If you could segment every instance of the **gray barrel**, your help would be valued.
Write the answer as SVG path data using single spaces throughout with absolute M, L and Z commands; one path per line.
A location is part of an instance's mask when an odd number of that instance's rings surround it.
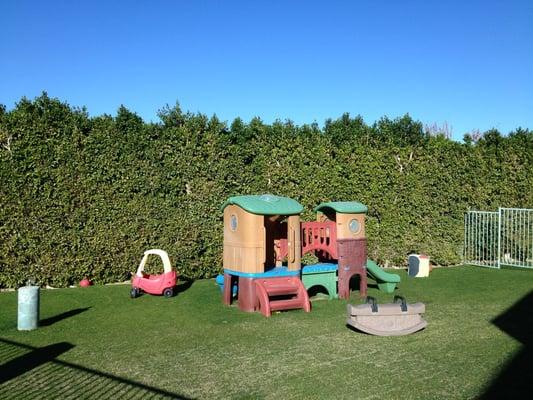
M 37 329 L 39 320 L 39 302 L 40 288 L 37 286 L 25 286 L 18 289 L 18 330 L 30 330 Z

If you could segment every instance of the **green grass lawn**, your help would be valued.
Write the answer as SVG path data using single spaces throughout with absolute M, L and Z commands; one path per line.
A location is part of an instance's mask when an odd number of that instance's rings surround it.
M 469 267 L 434 270 L 428 279 L 409 279 L 404 271 L 399 272 L 402 278 L 398 292 L 412 302 L 425 302 L 428 327 L 423 331 L 405 337 L 377 337 L 355 332 L 345 326 L 346 301 L 318 299 L 312 302 L 312 312 L 288 311 L 266 318 L 258 313 L 243 313 L 235 306 L 223 307 L 219 290 L 213 280 L 201 280 L 182 287 L 182 292 L 170 299 L 147 295 L 130 300 L 128 285 L 99 286 L 82 289 L 45 290 L 41 292 L 41 328 L 30 332 L 18 332 L 16 328 L 17 297 L 15 292 L 0 293 L 0 398 L 175 398 L 356 399 L 455 399 L 478 398 L 525 349 L 524 342 L 530 345 L 533 309 L 523 316 L 504 319 L 511 328 L 513 336 L 497 327 L 493 321 L 522 299 L 532 299 L 533 271 L 511 270 L 493 270 Z M 381 302 L 390 302 L 393 298 L 370 286 L 369 293 Z M 520 378 L 533 380 L 531 364 Z M 358 292 L 353 292 L 350 302 L 359 303 Z

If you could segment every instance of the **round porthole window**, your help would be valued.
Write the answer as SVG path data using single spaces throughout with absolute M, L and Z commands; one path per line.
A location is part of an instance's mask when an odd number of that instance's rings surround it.
M 349 230 L 353 233 L 355 234 L 360 232 L 361 228 L 361 226 L 358 220 L 354 219 L 352 219 L 349 224 Z
M 238 224 L 237 216 L 235 215 L 231 215 L 230 220 L 230 228 L 232 231 L 236 231 Z

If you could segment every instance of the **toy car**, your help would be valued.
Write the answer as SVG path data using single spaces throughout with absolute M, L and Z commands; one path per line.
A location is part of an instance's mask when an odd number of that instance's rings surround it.
M 174 296 L 174 290 L 177 280 L 177 276 L 176 271 L 173 270 L 167 252 L 159 249 L 152 249 L 144 252 L 143 258 L 132 280 L 131 298 L 136 298 L 143 292 L 156 295 L 163 295 L 168 298 Z M 162 274 L 147 274 L 143 271 L 148 258 L 151 255 L 156 255 L 160 257 L 163 263 L 164 273 Z

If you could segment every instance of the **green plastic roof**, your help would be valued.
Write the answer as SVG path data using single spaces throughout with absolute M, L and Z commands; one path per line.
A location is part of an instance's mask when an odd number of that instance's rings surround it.
M 353 201 L 347 202 L 330 202 L 322 203 L 314 209 L 317 211 L 324 211 L 328 209 L 333 209 L 336 213 L 353 214 L 367 213 L 368 209 L 365 205 L 359 202 Z
M 292 199 L 284 197 L 268 194 L 262 195 L 247 195 L 230 197 L 224 204 L 222 207 L 222 211 L 229 205 L 236 205 L 251 213 L 259 215 L 299 215 L 303 210 L 303 206 L 298 202 Z

